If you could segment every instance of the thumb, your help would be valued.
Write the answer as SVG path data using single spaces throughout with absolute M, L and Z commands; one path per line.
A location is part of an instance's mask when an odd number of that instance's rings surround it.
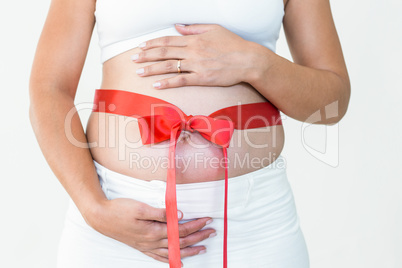
M 213 30 L 216 26 L 215 24 L 193 24 L 189 25 L 179 24 L 175 24 L 175 27 L 179 33 L 183 34 L 184 35 L 188 35 L 199 34 Z
M 166 213 L 166 209 L 164 208 L 156 208 L 146 204 L 143 204 L 143 206 L 139 207 L 137 211 L 137 218 L 143 220 L 152 220 L 160 222 L 167 222 Z M 179 221 L 183 217 L 183 213 L 182 212 L 178 210 L 178 219 Z

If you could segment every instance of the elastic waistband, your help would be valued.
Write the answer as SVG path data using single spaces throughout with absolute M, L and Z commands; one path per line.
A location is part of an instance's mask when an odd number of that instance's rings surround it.
M 239 176 L 233 177 L 228 180 L 228 209 L 245 208 L 249 203 L 251 199 L 257 201 L 268 196 L 274 200 L 279 195 L 283 195 L 283 189 L 287 189 L 286 163 L 284 157 L 280 156 L 268 166 L 252 172 Z M 104 167 L 94 160 L 97 172 L 99 176 L 100 182 L 109 199 L 120 198 L 131 198 L 148 204 L 152 206 L 161 208 L 165 207 L 166 181 L 156 180 L 147 181 L 121 174 Z M 219 217 L 223 215 L 224 207 L 224 198 L 225 180 L 214 181 L 180 184 L 176 185 L 177 202 L 178 208 L 183 211 L 188 219 L 201 217 L 201 215 Z
M 233 177 L 229 178 L 229 185 L 234 185 L 239 183 L 252 177 L 255 180 L 262 179 L 267 180 L 283 173 L 286 172 L 286 161 L 282 155 L 280 155 L 269 165 L 255 171 L 238 176 Z M 94 160 L 93 160 L 99 176 L 106 175 L 115 179 L 119 179 L 130 182 L 137 185 L 152 189 L 153 188 L 159 187 L 162 185 L 166 185 L 166 181 L 156 180 L 144 180 L 122 174 L 111 170 L 105 167 Z M 207 188 L 211 188 L 224 187 L 224 180 L 216 180 L 218 181 L 198 182 L 194 183 L 176 184 L 176 189 L 179 190 L 194 189 Z

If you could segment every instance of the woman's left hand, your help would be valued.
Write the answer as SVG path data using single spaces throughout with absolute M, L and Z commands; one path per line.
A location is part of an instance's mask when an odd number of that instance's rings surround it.
M 138 45 L 143 50 L 137 55 L 139 59 L 131 58 L 137 63 L 141 63 L 151 61 L 162 61 L 136 70 L 139 76 L 149 76 L 170 73 L 178 73 L 178 60 L 181 60 L 180 69 L 182 74 L 172 77 L 154 82 L 154 87 L 160 89 L 188 86 L 230 86 L 247 80 L 253 69 L 252 62 L 252 42 L 246 40 L 223 27 L 217 24 L 193 24 L 184 27 L 176 25 L 176 30 L 184 36 L 165 36 L 145 41 L 145 46 Z

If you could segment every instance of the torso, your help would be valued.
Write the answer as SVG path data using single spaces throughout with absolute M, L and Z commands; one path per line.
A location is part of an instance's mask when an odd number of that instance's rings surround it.
M 159 90 L 153 88 L 152 84 L 157 80 L 174 76 L 179 74 L 168 74 L 145 77 L 138 76 L 135 72 L 137 68 L 153 64 L 155 62 L 136 63 L 131 60 L 132 55 L 141 51 L 138 47 L 117 55 L 103 63 L 103 77 L 100 89 L 121 89 L 159 98 L 174 104 L 187 114 L 197 115 L 207 115 L 219 109 L 234 105 L 267 101 L 262 95 L 247 83 L 241 83 L 228 87 L 205 87 L 189 86 Z M 90 148 L 94 160 L 113 171 L 143 180 L 166 180 L 167 171 L 168 141 L 155 145 L 142 145 L 136 118 L 102 113 L 92 113 L 89 119 L 86 131 L 88 142 L 92 143 L 96 142 L 97 146 Z M 284 144 L 284 131 L 282 125 L 261 128 L 244 130 L 235 130 L 228 151 L 229 178 L 245 174 L 259 169 L 270 164 L 280 155 Z M 219 161 L 223 159 L 222 149 L 204 139 L 198 132 L 183 132 L 177 144 L 176 155 L 177 159 L 176 183 L 189 183 L 219 180 L 224 179 L 224 171 Z M 287 0 L 283 0 L 285 6 Z

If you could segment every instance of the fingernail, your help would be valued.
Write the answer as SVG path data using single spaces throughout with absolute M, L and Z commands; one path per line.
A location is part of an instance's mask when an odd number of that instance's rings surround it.
M 209 238 L 215 237 L 217 235 L 215 231 L 213 234 L 212 232 L 209 236 Z
M 176 26 L 181 27 L 185 27 L 187 25 L 181 24 L 175 24 Z
M 204 250 L 201 250 L 198 254 L 198 255 L 203 254 L 207 253 L 206 252 L 205 248 Z
M 178 218 L 180 219 L 182 216 L 182 212 L 180 211 L 178 211 Z
M 139 58 L 139 54 L 135 54 L 131 56 L 131 60 L 133 60 L 133 61 L 138 59 Z
M 138 47 L 141 48 L 145 47 L 146 46 L 146 42 L 143 42 L 139 44 Z
M 157 88 L 161 86 L 161 83 L 159 82 L 157 82 L 153 84 L 153 87 Z
M 144 68 L 139 68 L 141 69 L 137 69 L 136 72 L 138 74 L 143 74 L 144 72 Z
M 206 224 L 207 225 L 213 222 L 213 220 L 211 219 L 207 221 Z

